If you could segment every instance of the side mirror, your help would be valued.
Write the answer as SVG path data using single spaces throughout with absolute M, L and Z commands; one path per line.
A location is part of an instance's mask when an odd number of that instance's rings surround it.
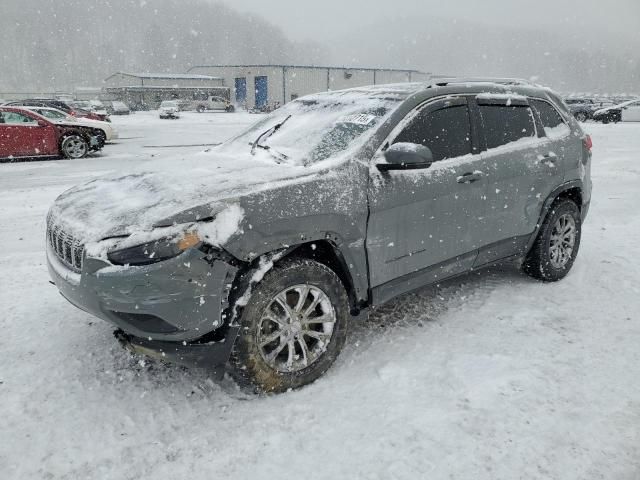
M 384 152 L 384 156 L 387 163 L 379 163 L 375 166 L 382 172 L 393 170 L 401 170 L 424 169 L 429 168 L 433 162 L 433 155 L 430 149 L 425 146 L 417 144 L 400 142 L 392 145 Z
M 38 127 L 46 127 L 47 125 L 47 123 L 46 122 L 42 120 L 38 120 L 37 123 Z

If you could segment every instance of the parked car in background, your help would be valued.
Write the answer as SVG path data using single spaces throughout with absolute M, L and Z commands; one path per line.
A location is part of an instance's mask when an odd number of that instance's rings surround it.
M 222 97 L 218 96 L 209 96 L 199 100 L 192 101 L 192 109 L 196 110 L 199 114 L 208 110 L 213 110 L 229 112 L 234 112 L 235 108 L 232 103 L 228 100 Z
M 103 142 L 109 142 L 118 138 L 119 135 L 117 130 L 110 122 L 106 122 L 84 118 L 73 117 L 60 110 L 47 107 L 23 107 L 41 115 L 56 123 L 71 123 L 95 129 L 97 134 L 102 138 Z
M 584 122 L 592 118 L 593 113 L 598 109 L 597 105 L 592 98 L 585 98 L 571 97 L 569 98 L 565 98 L 564 101 L 569 108 L 569 110 L 574 117 L 580 122 Z
M 108 113 L 105 108 L 103 104 L 98 100 L 74 100 L 72 101 L 66 102 L 68 105 L 75 109 L 94 113 L 99 115 L 108 116 Z
M 1 106 L 0 111 L 0 156 L 1 160 L 40 157 L 46 158 L 62 156 L 73 159 L 84 157 L 88 152 L 100 150 L 103 144 L 95 129 L 71 123 L 54 122 L 32 111 L 23 108 Z
M 89 111 L 71 106 L 67 103 L 59 100 L 51 99 L 24 99 L 26 100 L 13 101 L 5 104 L 9 106 L 23 106 L 44 107 L 55 108 L 75 117 L 82 118 L 88 118 L 94 120 L 105 121 L 109 121 L 108 115 Z
M 597 110 L 593 115 L 594 120 L 607 124 L 607 123 L 630 122 L 640 122 L 640 98 Z
M 163 101 L 159 108 L 159 115 L 161 119 L 176 119 L 180 117 L 180 109 L 177 101 Z
M 104 101 L 102 102 L 106 110 L 109 115 L 129 115 L 131 111 L 129 107 L 125 102 L 119 101 L 113 100 L 115 101 Z
M 323 375 L 338 357 L 355 314 L 413 290 L 502 261 L 520 259 L 525 273 L 547 282 L 559 281 L 569 273 L 578 253 L 583 223 L 591 200 L 591 141 L 554 92 L 524 83 L 444 79 L 433 85 L 382 85 L 309 95 L 289 103 L 212 152 L 153 165 L 127 176 L 120 173 L 65 191 L 53 204 L 47 218 L 47 255 L 49 272 L 56 287 L 73 304 L 117 326 L 117 338 L 129 349 L 165 360 L 215 369 L 229 363 L 230 372 L 239 383 L 255 390 L 282 392 L 308 384 Z M 61 237 L 72 245 L 71 249 L 59 248 Z

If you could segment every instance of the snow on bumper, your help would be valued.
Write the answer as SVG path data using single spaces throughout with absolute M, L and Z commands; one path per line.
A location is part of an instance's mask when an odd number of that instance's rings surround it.
M 151 265 L 136 267 L 114 267 L 101 260 L 85 257 L 81 275 L 72 272 L 60 262 L 48 245 L 47 252 L 47 262 L 50 275 L 62 295 L 75 306 L 115 325 L 127 334 L 137 337 L 166 342 L 187 342 L 195 340 L 223 325 L 222 313 L 227 306 L 229 289 L 236 272 L 236 268 L 220 260 L 209 261 L 201 251 L 191 249 L 172 259 Z

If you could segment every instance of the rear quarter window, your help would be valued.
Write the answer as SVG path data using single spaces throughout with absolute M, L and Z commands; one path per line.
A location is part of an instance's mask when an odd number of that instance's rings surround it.
M 560 114 L 552 104 L 542 100 L 531 100 L 530 102 L 537 113 L 541 123 L 544 128 L 545 135 L 550 138 L 558 138 L 566 135 L 570 133 L 570 129 Z

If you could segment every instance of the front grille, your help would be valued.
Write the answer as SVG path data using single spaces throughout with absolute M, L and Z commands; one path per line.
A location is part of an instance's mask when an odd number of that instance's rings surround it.
M 77 272 L 81 272 L 82 268 L 84 253 L 84 246 L 76 239 L 62 230 L 60 226 L 47 221 L 47 240 L 53 251 L 61 262 L 68 267 Z

